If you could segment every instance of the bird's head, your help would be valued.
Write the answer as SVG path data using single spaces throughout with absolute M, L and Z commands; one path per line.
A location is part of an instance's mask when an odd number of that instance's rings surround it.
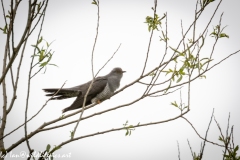
M 124 71 L 119 67 L 115 68 L 109 73 L 115 75 L 122 77 L 123 73 L 127 71 Z
M 123 71 L 120 67 L 118 67 L 114 68 L 111 72 L 112 73 L 121 74 L 127 71 Z

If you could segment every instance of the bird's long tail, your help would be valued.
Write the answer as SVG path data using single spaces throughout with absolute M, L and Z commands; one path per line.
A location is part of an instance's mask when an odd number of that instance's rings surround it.
M 62 110 L 62 113 L 66 112 L 73 109 L 69 108 L 72 106 L 65 108 Z
M 45 89 L 42 89 L 46 92 L 50 94 L 46 94 L 46 96 L 54 96 L 50 99 L 53 100 L 58 100 L 70 98 L 78 96 L 81 92 L 81 91 L 74 90 L 76 91 L 74 91 L 70 89 L 60 89 L 59 91 L 59 88 L 49 88 Z M 57 94 L 54 93 L 58 92 L 57 93 Z

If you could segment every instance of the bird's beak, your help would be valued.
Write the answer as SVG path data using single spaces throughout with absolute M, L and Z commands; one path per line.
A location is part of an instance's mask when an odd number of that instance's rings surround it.
M 122 73 L 125 73 L 127 71 L 122 71 Z

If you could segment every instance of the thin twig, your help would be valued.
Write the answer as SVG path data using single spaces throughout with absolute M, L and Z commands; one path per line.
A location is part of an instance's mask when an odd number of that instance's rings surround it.
M 75 126 L 71 136 L 71 139 L 73 139 L 75 135 L 76 130 L 82 118 L 84 112 L 86 101 L 88 94 L 92 87 L 93 83 L 95 79 L 94 72 L 93 64 L 94 52 L 97 41 L 98 36 L 99 24 L 100 17 L 99 10 L 99 0 L 97 0 L 97 13 L 98 17 L 97 21 L 96 34 L 92 50 L 91 64 L 92 66 L 92 76 L 93 78 L 89 87 L 85 95 L 84 94 L 84 99 L 82 107 L 82 112 L 81 112 L 78 120 Z
M 165 30 L 165 38 L 166 36 L 165 45 L 165 49 L 163 57 L 159 65 L 160 66 L 161 66 L 164 60 L 166 55 L 167 55 L 168 45 L 168 25 L 167 12 L 165 14 L 166 19 L 165 24 L 166 29 Z
M 195 13 L 194 17 L 195 15 L 194 19 L 193 32 L 193 41 L 195 41 L 195 37 L 196 31 L 195 33 L 196 29 L 196 24 L 197 20 L 196 22 L 197 18 L 197 10 L 199 1 L 197 0 L 195 8 Z
M 110 61 L 118 51 L 121 46 L 121 43 L 120 43 L 117 49 L 112 55 L 106 62 L 98 71 L 95 76 L 96 77 L 99 73 Z
M 193 160 L 194 159 L 194 155 L 189 141 L 187 138 L 188 143 L 192 156 Z
M 143 69 L 141 75 L 142 76 L 143 76 L 146 66 L 148 59 L 150 49 L 153 33 L 154 29 L 153 27 L 150 35 L 148 46 L 147 51 L 147 52 L 145 60 Z M 155 19 L 156 15 L 157 4 L 157 0 L 154 0 L 154 18 L 152 19 Z
M 206 131 L 206 132 L 203 145 L 201 148 L 200 155 L 200 159 L 202 159 L 203 154 L 205 146 L 206 142 L 205 144 L 206 141 L 208 132 L 211 124 L 214 113 L 214 107 L 212 113 L 208 127 Z
M 182 118 L 184 119 L 189 123 L 199 137 L 200 138 L 203 140 L 218 146 L 223 147 L 224 147 L 224 146 L 216 143 L 208 140 L 204 138 L 200 135 L 192 124 L 187 118 L 183 117 Z
M 184 33 L 182 19 L 181 21 L 181 31 L 183 42 L 182 40 L 183 45 L 183 49 L 186 50 L 185 38 Z M 192 33 L 195 34 L 195 33 L 196 32 Z
M 219 39 L 218 35 L 217 35 L 214 43 L 212 49 L 209 59 L 212 59 L 212 56 L 214 52 L 214 50 Z M 223 12 L 220 17 L 219 23 L 219 27 L 221 27 L 221 23 L 223 14 Z M 208 63 L 206 67 L 206 70 L 208 68 L 210 63 Z
M 181 160 L 180 155 L 180 150 L 178 141 L 177 141 L 178 153 L 178 159 Z

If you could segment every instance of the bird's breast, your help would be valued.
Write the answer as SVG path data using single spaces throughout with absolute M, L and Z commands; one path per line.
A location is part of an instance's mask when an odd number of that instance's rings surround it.
M 103 91 L 96 95 L 96 97 L 94 97 L 91 101 L 92 103 L 96 103 L 98 100 L 101 101 L 105 100 L 110 98 L 114 93 L 110 88 L 108 82 L 107 84 L 103 90 Z

